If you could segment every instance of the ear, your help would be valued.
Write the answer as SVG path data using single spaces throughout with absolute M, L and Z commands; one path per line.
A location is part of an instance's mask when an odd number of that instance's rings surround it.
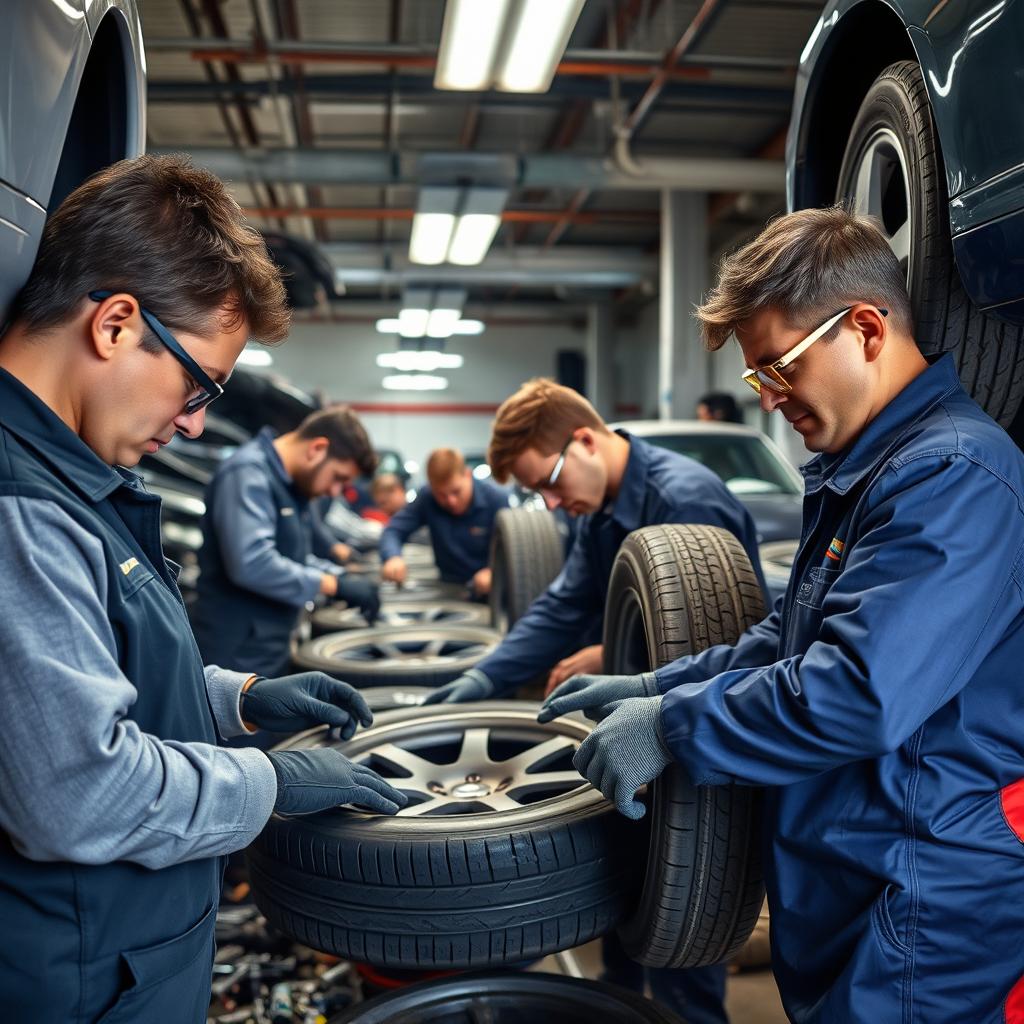
M 111 359 L 117 352 L 134 347 L 141 343 L 145 331 L 137 300 L 128 293 L 115 293 L 97 304 L 89 300 L 89 305 L 95 308 L 88 322 L 88 337 L 93 350 L 99 359 Z
M 311 464 L 317 463 L 323 460 L 329 448 L 329 440 L 325 437 L 316 437 L 308 441 L 306 449 L 307 462 Z
M 854 328 L 858 332 L 866 361 L 872 362 L 878 359 L 884 349 L 888 336 L 888 324 L 886 319 L 875 306 L 864 304 L 854 307 L 850 314 Z
M 588 427 L 581 427 L 574 431 L 573 436 L 576 441 L 584 445 L 588 452 L 592 452 L 596 450 L 596 443 L 595 434 L 592 428 Z

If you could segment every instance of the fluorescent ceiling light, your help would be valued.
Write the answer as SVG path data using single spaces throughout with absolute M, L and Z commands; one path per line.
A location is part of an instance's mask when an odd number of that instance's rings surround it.
M 479 90 L 488 88 L 492 82 L 495 60 L 510 6 L 510 0 L 448 0 L 446 8 L 433 86 L 438 89 Z
M 464 358 L 460 354 L 431 351 L 418 351 L 401 350 L 379 354 L 376 358 L 376 364 L 383 368 L 395 369 L 404 372 L 431 372 L 441 369 L 458 369 L 464 364 Z
M 480 264 L 483 260 L 501 223 L 500 216 L 488 214 L 467 214 L 460 217 L 448 252 L 448 261 L 454 264 L 469 266 Z
M 414 215 L 409 248 L 409 258 L 414 263 L 428 265 L 437 265 L 444 261 L 456 220 L 454 214 L 436 213 L 418 213 Z
M 383 377 L 382 386 L 388 390 L 420 391 L 435 390 L 445 390 L 448 386 L 448 380 L 444 377 L 421 374 L 402 374 Z
M 447 338 L 452 334 L 455 324 L 459 321 L 461 313 L 460 309 L 442 308 L 436 308 L 430 311 L 426 332 L 428 337 L 437 338 Z
M 519 0 L 507 25 L 506 37 L 510 39 L 495 74 L 497 89 L 526 93 L 541 93 L 549 90 L 558 63 L 563 55 L 574 27 L 584 5 L 584 0 Z
M 485 328 L 484 322 L 474 319 L 460 319 L 454 326 L 452 333 L 454 335 L 478 335 L 484 332 Z
M 400 333 L 400 320 L 396 318 L 385 318 L 376 320 L 376 329 L 379 333 L 392 334 L 396 334 Z
M 263 349 L 253 348 L 245 348 L 238 357 L 237 363 L 250 366 L 266 367 L 272 365 L 273 361 L 271 353 Z
M 399 333 L 405 337 L 422 337 L 425 333 L 429 317 L 429 310 L 424 308 L 403 308 L 399 314 Z

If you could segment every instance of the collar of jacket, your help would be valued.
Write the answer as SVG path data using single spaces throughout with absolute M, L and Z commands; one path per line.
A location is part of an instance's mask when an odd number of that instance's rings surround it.
M 951 354 L 941 356 L 906 386 L 869 424 L 853 444 L 843 452 L 831 455 L 826 452 L 809 461 L 801 470 L 805 479 L 805 493 L 813 493 L 826 486 L 838 494 L 845 494 L 862 478 L 877 467 L 888 456 L 895 441 L 916 421 L 935 405 L 961 386 Z
M 269 466 L 288 487 L 292 487 L 293 481 L 286 470 L 279 454 L 273 443 L 275 435 L 272 429 L 268 426 L 264 426 L 257 434 L 257 441 Z
M 20 381 L 5 370 L 0 369 L 0 424 L 38 455 L 58 477 L 64 480 L 76 491 L 94 503 L 103 500 L 124 483 L 137 489 L 138 476 L 127 470 L 118 470 L 108 465 L 37 396 Z
M 626 466 L 618 493 L 610 509 L 611 518 L 628 533 L 644 525 L 643 520 L 644 499 L 650 458 L 646 443 L 623 430 L 614 431 L 629 443 L 630 448 Z

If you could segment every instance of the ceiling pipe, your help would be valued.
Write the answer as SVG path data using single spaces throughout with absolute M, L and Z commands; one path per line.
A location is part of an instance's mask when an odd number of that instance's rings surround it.
M 659 224 L 659 211 L 619 211 L 605 210 L 581 212 L 575 209 L 568 212 L 560 210 L 505 210 L 500 214 L 502 222 L 533 224 L 541 223 L 558 225 L 564 221 L 574 225 L 588 225 L 602 223 L 635 224 Z M 353 208 L 296 206 L 292 207 L 244 207 L 243 211 L 247 216 L 268 218 L 295 217 L 306 217 L 316 220 L 362 220 L 375 221 L 398 220 L 412 221 L 416 212 L 413 208 Z

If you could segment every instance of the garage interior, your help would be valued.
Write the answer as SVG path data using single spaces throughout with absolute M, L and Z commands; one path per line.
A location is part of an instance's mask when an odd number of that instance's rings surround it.
M 338 807 L 317 814 L 275 813 L 245 851 L 231 853 L 215 925 L 216 950 L 207 1024 L 509 1024 L 532 1017 L 555 1024 L 781 1024 L 788 1019 L 772 969 L 758 834 L 762 797 L 755 787 L 692 784 L 677 764 L 639 791 L 645 817 L 628 821 L 572 763 L 596 725 L 580 712 L 537 725 L 540 701 L 576 672 L 642 677 L 682 656 L 736 641 L 793 592 L 808 451 L 790 421 L 768 412 L 738 344 L 708 352 L 693 310 L 706 300 L 722 261 L 788 210 L 846 201 L 877 218 L 908 280 L 925 355 L 952 352 L 967 392 L 1024 448 L 1024 288 L 986 271 L 998 259 L 1024 282 L 1024 230 L 999 205 L 993 180 L 1024 196 L 1020 168 L 956 178 L 964 197 L 939 184 L 942 262 L 922 300 L 920 170 L 888 136 L 862 149 L 859 168 L 845 150 L 872 82 L 891 71 L 925 82 L 914 48 L 929 28 L 959 56 L 1003 16 L 1004 3 L 955 14 L 939 1 L 908 33 L 903 3 L 843 0 L 538 0 L 103 0 L 32 0 L 48 10 L 36 42 L 71 38 L 69 25 L 88 22 L 88 40 L 70 63 L 63 149 L 38 143 L 54 164 L 49 199 L 16 177 L 0 146 L 0 246 L 20 269 L 0 275 L 0 313 L 25 281 L 44 218 L 88 176 L 127 156 L 184 157 L 221 179 L 282 272 L 291 321 L 284 344 L 247 343 L 197 439 L 180 433 L 142 456 L 137 472 L 162 503 L 161 542 L 197 638 L 215 514 L 215 482 L 240 451 L 275 445 L 285 481 L 307 417 L 344 405 L 369 436 L 376 468 L 334 489 L 308 492 L 330 557 L 346 567 L 331 586 L 297 605 L 287 643 L 288 672 L 341 679 L 367 700 L 372 726 L 302 729 L 273 746 L 296 759 L 328 747 L 382 777 L 408 800 L 395 817 Z M 581 516 L 549 499 L 575 435 L 532 484 L 491 470 L 488 448 L 499 407 L 531 378 L 549 378 L 583 396 L 606 423 L 711 471 L 756 532 L 753 546 L 715 526 L 662 521 L 629 534 L 600 586 L 610 596 L 586 634 L 599 667 L 533 676 L 524 686 L 464 703 L 431 703 L 432 691 L 464 682 L 567 571 Z M 440 485 L 465 471 L 472 495 L 493 494 L 482 568 L 454 579 L 439 554 Z M 724 1003 L 709 1013 L 673 993 L 671 976 L 726 964 Z M 432 499 L 437 509 L 386 548 L 389 523 Z M 32 51 L 6 45 L 12 80 L 23 81 Z M 808 92 L 813 67 L 832 60 L 832 79 Z M 929 95 L 949 96 L 956 54 L 944 85 L 930 72 Z M 456 452 L 453 474 L 437 476 L 437 452 Z M 826 40 L 842 18 L 850 29 L 834 52 Z M 612 516 L 616 495 L 605 492 L 591 512 Z M 632 978 L 620 991 L 581 984 Z M 844 545 L 837 532 L 825 557 L 840 561 Z M 235 716 L 250 731 L 243 688 Z M 806 581 L 799 602 L 823 599 Z M 279 513 L 305 516 L 305 500 Z M 276 680 L 259 671 L 245 688 Z

